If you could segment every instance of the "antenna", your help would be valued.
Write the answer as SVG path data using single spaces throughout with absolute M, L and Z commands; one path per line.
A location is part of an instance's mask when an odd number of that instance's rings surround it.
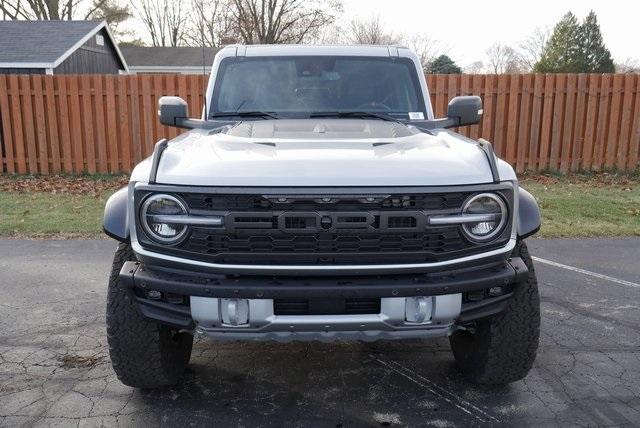
M 203 77 L 202 76 L 204 93 L 203 95 L 204 105 L 204 121 L 208 120 L 208 116 L 207 85 L 206 60 L 205 43 L 205 38 L 204 34 L 205 30 L 204 25 L 205 25 L 204 16 L 204 5 L 203 0 L 200 0 L 200 13 L 201 37 L 202 51 L 203 67 L 202 71 Z

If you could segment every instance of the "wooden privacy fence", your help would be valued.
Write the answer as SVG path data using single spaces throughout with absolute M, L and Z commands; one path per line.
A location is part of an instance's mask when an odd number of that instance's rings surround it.
M 427 78 L 435 111 L 437 117 L 445 114 L 448 100 L 457 95 L 480 95 L 483 100 L 484 113 L 482 121 L 478 125 L 460 128 L 459 132 L 474 139 L 481 137 L 491 141 L 497 154 L 515 167 L 517 171 L 530 170 L 535 171 L 554 170 L 563 172 L 612 168 L 623 170 L 635 170 L 638 166 L 640 139 L 640 76 L 636 74 L 515 74 L 511 75 L 428 75 Z
M 182 130 L 161 125 L 157 117 L 157 101 L 161 95 L 178 95 L 188 102 L 191 115 L 199 117 L 201 113 L 205 83 L 200 75 L 158 75 L 60 75 L 56 76 L 22 75 L 0 75 L 0 121 L 2 144 L 2 168 L 5 173 L 40 173 L 44 174 L 64 172 L 83 173 L 105 173 L 130 172 L 135 164 L 150 154 L 156 141 L 163 137 L 176 137 Z
M 129 172 L 135 164 L 151 153 L 154 143 L 162 137 L 175 137 L 181 130 L 162 126 L 157 119 L 157 99 L 163 95 L 178 95 L 188 102 L 192 116 L 200 116 L 205 84 L 201 76 L 169 75 L 60 75 L 56 76 L 0 75 L 0 154 L 3 172 L 20 173 L 96 172 L 101 173 Z M 611 168 L 630 170 L 638 168 L 640 145 L 640 76 L 633 74 L 527 74 L 523 75 L 427 75 L 436 117 L 444 116 L 449 99 L 458 95 L 477 94 L 484 99 L 484 115 L 480 124 L 458 130 L 473 139 L 481 137 L 493 142 L 496 152 L 519 170 L 558 170 L 562 172 Z

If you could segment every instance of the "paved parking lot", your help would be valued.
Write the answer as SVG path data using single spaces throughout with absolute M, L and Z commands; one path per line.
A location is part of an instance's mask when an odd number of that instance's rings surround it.
M 640 425 L 640 239 L 613 240 L 530 240 L 531 253 L 542 259 L 536 265 L 541 289 L 543 313 L 541 344 L 534 369 L 525 380 L 504 388 L 481 388 L 469 384 L 455 371 L 447 340 L 372 343 L 218 344 L 200 339 L 195 346 L 189 370 L 181 386 L 161 391 L 142 391 L 122 386 L 114 376 L 107 356 L 104 321 L 106 278 L 115 244 L 110 241 L 0 241 L 0 425 L 112 426 L 117 425 L 316 426 L 339 427 L 362 426 L 472 426 L 476 425 L 615 426 Z

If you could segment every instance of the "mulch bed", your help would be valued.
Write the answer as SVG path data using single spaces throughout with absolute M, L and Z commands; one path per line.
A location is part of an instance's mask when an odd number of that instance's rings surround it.
M 129 179 L 126 175 L 101 178 L 102 177 L 53 175 L 43 176 L 12 176 L 0 174 L 0 191 L 18 193 L 41 192 L 55 194 L 80 195 L 100 197 L 107 191 L 115 191 L 127 185 Z M 640 175 L 634 174 L 622 174 L 602 172 L 600 173 L 580 174 L 576 173 L 564 176 L 549 174 L 521 174 L 519 178 L 523 181 L 535 182 L 546 186 L 561 183 L 566 183 L 597 187 L 612 187 L 628 190 L 640 185 Z
M 127 185 L 128 181 L 128 176 L 124 175 L 105 178 L 97 178 L 89 176 L 65 176 L 59 175 L 37 176 L 16 176 L 0 175 L 0 191 L 15 193 L 28 193 L 37 192 L 55 194 L 77 195 L 99 197 L 103 195 L 106 191 L 115 191 Z
M 631 190 L 640 184 L 640 175 L 636 174 L 613 173 L 605 172 L 597 173 L 574 173 L 567 175 L 541 174 L 531 174 L 527 173 L 519 175 L 518 179 L 525 182 L 535 182 L 542 185 L 549 186 L 556 184 L 569 184 L 590 187 L 607 187 L 618 188 L 624 190 Z

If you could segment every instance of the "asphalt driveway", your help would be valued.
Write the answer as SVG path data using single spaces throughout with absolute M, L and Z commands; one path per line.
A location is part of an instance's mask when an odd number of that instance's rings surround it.
M 110 241 L 0 241 L 0 425 L 111 426 L 115 425 L 318 426 L 336 427 L 365 426 L 467 426 L 482 425 L 619 426 L 640 424 L 640 239 L 590 240 L 530 240 L 530 248 L 536 257 L 543 312 L 541 344 L 534 369 L 526 379 L 503 388 L 479 388 L 468 383 L 457 372 L 446 340 L 362 343 L 219 344 L 203 339 L 196 343 L 188 373 L 180 386 L 160 391 L 140 391 L 121 385 L 113 374 L 107 354 L 104 322 L 106 278 L 115 244 Z

